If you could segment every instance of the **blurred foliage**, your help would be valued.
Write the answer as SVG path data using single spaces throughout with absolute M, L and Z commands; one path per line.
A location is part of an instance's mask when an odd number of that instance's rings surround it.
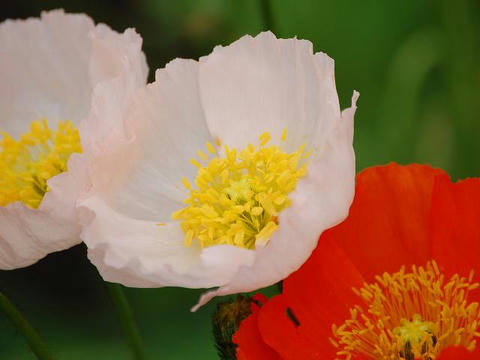
M 254 35 L 266 28 L 262 8 L 266 4 L 271 10 L 269 22 L 278 36 L 304 38 L 313 41 L 315 50 L 327 52 L 336 62 L 336 80 L 342 108 L 348 106 L 353 88 L 361 92 L 356 120 L 355 145 L 359 169 L 391 161 L 428 163 L 446 170 L 455 178 L 480 175 L 480 100 L 480 40 L 480 2 L 473 0 L 420 0 L 388 1 L 366 0 L 355 2 L 348 0 L 325 1 L 321 0 L 180 0 L 71 0 L 65 1 L 43 0 L 7 0 L 1 3 L 0 19 L 38 16 L 41 10 L 61 7 L 70 12 L 86 12 L 98 22 L 105 22 L 118 31 L 134 26 L 142 36 L 153 80 L 154 70 L 176 57 L 198 58 L 209 53 L 216 44 L 228 44 L 246 33 Z M 0 273 L 0 286 L 31 320 L 60 359 L 76 360 L 85 359 L 121 360 L 131 358 L 123 340 L 120 325 L 95 269 L 88 263 L 84 246 L 78 246 L 67 251 L 49 256 L 35 265 L 26 269 Z M 160 289 L 127 289 L 127 295 L 135 311 L 150 359 L 216 359 L 210 320 L 216 304 L 210 304 L 193 314 L 188 311 L 202 291 L 198 290 L 164 288 Z M 34 359 L 21 338 L 0 313 L 0 360 Z

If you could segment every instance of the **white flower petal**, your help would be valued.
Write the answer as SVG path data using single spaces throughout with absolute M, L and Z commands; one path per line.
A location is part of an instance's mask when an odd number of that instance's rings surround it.
M 70 120 L 77 124 L 88 114 L 92 87 L 89 82 L 89 65 L 91 42 L 88 35 L 94 28 L 93 20 L 84 15 L 66 15 L 60 10 L 43 13 L 41 18 L 31 18 L 26 20 L 6 21 L 0 25 L 0 42 L 1 46 L 0 59 L 0 108 L 1 130 L 7 131 L 15 137 L 28 130 L 29 122 L 45 117 L 53 126 L 60 120 Z
M 18 202 L 10 204 L 6 207 L 0 207 L 0 269 L 8 270 L 30 265 L 51 252 L 62 250 L 73 245 L 72 239 L 78 239 L 79 234 L 77 227 L 63 221 L 56 219 L 41 211 L 33 210 Z
M 307 176 L 301 179 L 297 187 L 290 195 L 292 205 L 281 213 L 279 219 L 279 227 L 265 247 L 257 248 L 255 261 L 252 266 L 242 267 L 232 280 L 226 285 L 202 295 L 197 305 L 191 309 L 195 311 L 214 297 L 224 295 L 241 292 L 248 292 L 271 285 L 281 280 L 299 268 L 310 255 L 316 246 L 320 234 L 325 230 L 339 223 L 347 216 L 350 205 L 354 195 L 355 155 L 352 147 L 353 135 L 353 120 L 359 93 L 354 92 L 351 108 L 345 110 L 328 136 L 321 155 L 309 164 Z
M 42 13 L 41 18 L 5 22 L 0 25 L 0 122 L 0 129 L 16 137 L 28 130 L 30 123 L 44 116 L 52 128 L 56 128 L 58 121 L 70 120 L 80 127 L 83 153 L 71 155 L 68 164 L 69 171 L 48 179 L 50 191 L 46 193 L 38 209 L 31 209 L 18 202 L 0 208 L 0 269 L 11 269 L 30 265 L 51 252 L 62 250 L 80 242 L 80 229 L 76 218 L 75 203 L 78 196 L 88 186 L 86 174 L 88 157 L 94 140 L 99 141 L 118 118 L 105 119 L 102 123 L 90 124 L 88 118 L 94 93 L 102 94 L 103 83 L 110 82 L 116 85 L 116 93 L 126 94 L 145 84 L 148 71 L 144 55 L 141 51 L 141 38 L 131 29 L 119 35 L 104 25 L 95 25 L 91 19 L 81 14 L 66 14 L 60 10 Z
M 189 161 L 201 147 L 205 150 L 206 141 L 211 139 L 204 119 L 197 85 L 198 63 L 190 60 L 175 60 L 156 73 L 156 82 L 137 92 L 135 97 L 123 116 L 125 123 L 125 135 L 113 133 L 98 150 L 90 166 L 90 180 L 93 186 L 78 204 L 80 216 L 85 227 L 81 235 L 89 250 L 89 258 L 97 267 L 104 279 L 135 287 L 172 286 L 199 287 L 211 287 L 228 282 L 235 274 L 239 266 L 252 264 L 254 257 L 253 251 L 231 246 L 219 246 L 202 250 L 199 246 L 185 247 L 184 235 L 177 222 L 170 222 L 171 213 L 181 208 L 187 193 L 181 181 L 182 176 L 188 176 L 192 182 L 197 170 Z M 93 113 L 109 116 L 117 115 L 112 94 L 105 92 L 105 101 L 97 103 Z M 166 224 L 162 226 L 156 225 L 163 220 Z
M 101 164 L 92 175 L 93 188 L 80 204 L 84 227 L 82 238 L 90 249 L 90 258 L 106 279 L 133 286 L 158 286 L 173 285 L 193 287 L 221 287 L 201 298 L 199 306 L 215 295 L 254 290 L 275 283 L 297 269 L 311 253 L 321 232 L 344 219 L 353 198 L 355 165 L 352 145 L 355 96 L 351 109 L 341 114 L 335 89 L 333 60 L 324 54 L 313 54 L 310 42 L 295 40 L 278 40 L 269 32 L 255 38 L 245 37 L 225 48 L 219 48 L 199 62 L 176 60 L 158 72 L 156 82 L 137 93 L 124 117 L 127 140 L 117 150 L 97 152 L 94 164 Z M 187 248 L 183 245 L 185 236 L 177 222 L 170 222 L 171 211 L 180 209 L 187 194 L 180 183 L 183 175 L 191 181 L 198 171 L 187 161 L 212 137 L 233 148 L 257 142 L 260 134 L 269 130 L 273 142 L 278 144 L 284 128 L 288 129 L 287 142 L 282 145 L 287 151 L 296 150 L 303 142 L 316 152 L 310 158 L 307 175 L 300 180 L 295 190 L 290 195 L 292 205 L 280 213 L 278 229 L 267 244 L 251 251 L 231 246 L 194 247 Z M 104 146 L 115 149 L 115 138 Z M 168 224 L 154 228 L 154 224 L 160 220 Z
M 122 34 L 117 33 L 100 23 L 91 34 L 91 58 L 95 60 L 89 63 L 89 75 L 94 86 L 90 108 L 89 118 L 81 124 L 82 139 L 87 139 L 91 142 L 102 142 L 104 137 L 114 131 L 119 131 L 119 136 L 124 133 L 121 120 L 127 106 L 129 96 L 139 88 L 145 86 L 148 74 L 148 69 L 145 56 L 141 49 L 142 45 L 142 38 L 132 29 L 128 29 Z
M 156 221 L 169 221 L 172 212 L 181 208 L 183 199 L 187 196 L 187 192 L 181 180 L 185 175 L 192 183 L 197 170 L 188 159 L 196 157 L 197 150 L 205 149 L 206 141 L 211 139 L 204 118 L 197 85 L 198 63 L 192 60 L 174 60 L 163 69 L 156 72 L 156 81 L 140 91 L 126 113 L 126 126 L 132 140 L 125 149 L 125 156 L 129 156 L 130 160 L 124 160 L 123 176 L 115 181 L 122 182 L 122 188 L 111 197 L 111 205 L 119 211 L 135 218 Z M 118 163 L 110 161 L 110 165 L 104 164 L 117 173 Z M 112 139 L 112 144 L 118 140 Z
M 200 59 L 200 87 L 205 114 L 212 135 L 231 148 L 244 148 L 248 143 L 257 144 L 259 135 L 267 131 L 272 135 L 272 143 L 279 144 L 282 132 L 286 128 L 288 132 L 285 150 L 294 151 L 303 143 L 310 144 L 312 136 L 318 133 L 325 133 L 331 125 L 341 114 L 335 86 L 333 60 L 323 53 L 319 53 L 313 56 L 312 45 L 309 41 L 293 39 L 276 39 L 272 32 L 260 33 L 257 37 L 246 36 L 227 47 L 217 46 L 211 54 Z
M 82 237 L 86 242 L 89 249 L 89 258 L 97 267 L 103 278 L 108 281 L 121 283 L 127 286 L 139 287 L 178 286 L 194 288 L 209 287 L 215 286 L 219 283 L 227 283 L 234 275 L 238 266 L 252 263 L 255 254 L 251 251 L 231 246 L 217 246 L 202 251 L 198 245 L 193 244 L 189 247 L 184 246 L 184 235 L 177 222 L 171 222 L 160 226 L 155 222 L 133 219 L 116 212 L 99 198 L 91 197 L 80 204 L 79 212 L 83 223 L 88 224 L 82 232 Z

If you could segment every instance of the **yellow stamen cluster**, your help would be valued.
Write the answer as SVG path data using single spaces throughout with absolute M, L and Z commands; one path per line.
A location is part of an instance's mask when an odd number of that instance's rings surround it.
M 29 132 L 21 135 L 20 140 L 15 140 L 7 133 L 1 131 L 0 150 L 0 206 L 5 206 L 16 201 L 21 201 L 31 208 L 37 208 L 40 204 L 44 195 L 48 191 L 47 180 L 60 173 L 67 170 L 67 162 L 71 154 L 82 150 L 78 131 L 70 121 L 59 122 L 57 132 L 52 132 L 45 119 L 31 123 Z
M 288 195 L 296 186 L 299 179 L 306 174 L 306 165 L 305 158 L 309 155 L 304 153 L 304 146 L 291 153 L 284 152 L 279 146 L 270 145 L 266 146 L 271 137 L 268 132 L 259 136 L 260 146 L 249 145 L 237 153 L 235 149 L 224 147 L 225 157 L 216 156 L 215 148 L 207 141 L 207 147 L 211 160 L 201 150 L 196 153 L 205 166 L 195 159 L 190 160 L 199 169 L 194 183 L 198 189 L 193 189 L 187 179 L 183 178 L 184 186 L 190 191 L 190 197 L 185 200 L 186 207 L 172 214 L 172 219 L 181 221 L 181 226 L 185 234 L 185 243 L 188 247 L 193 239 L 197 239 L 202 247 L 224 244 L 228 244 L 251 249 L 255 248 L 257 242 L 266 242 L 278 226 L 278 216 L 281 211 L 290 205 Z M 282 141 L 286 136 L 286 131 L 283 132 Z
M 350 310 L 351 317 L 340 326 L 332 325 L 333 336 L 330 340 L 337 349 L 337 359 L 351 359 L 360 354 L 369 359 L 410 360 L 418 359 L 427 360 L 434 359 L 441 350 L 450 345 L 463 346 L 470 350 L 475 349 L 476 339 L 480 334 L 477 330 L 480 318 L 479 303 L 468 301 L 469 292 L 478 288 L 479 283 L 473 283 L 473 270 L 467 279 L 456 274 L 448 282 L 440 272 L 436 263 L 432 260 L 425 268 L 413 266 L 411 272 L 406 273 L 404 267 L 398 272 L 391 275 L 387 273 L 376 277 L 376 282 L 372 284 L 365 284 L 360 290 L 352 289 L 363 300 L 364 306 L 357 305 Z

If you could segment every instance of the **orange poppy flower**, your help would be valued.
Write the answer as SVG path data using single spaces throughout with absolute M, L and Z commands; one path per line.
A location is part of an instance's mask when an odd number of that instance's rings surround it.
M 252 314 L 243 321 L 233 340 L 237 345 L 237 360 L 310 359 L 352 359 L 459 360 L 480 359 L 480 346 L 476 346 L 476 338 L 480 336 L 480 290 L 476 281 L 480 272 L 480 179 L 469 179 L 453 183 L 443 171 L 426 166 L 390 164 L 366 169 L 357 176 L 356 194 L 348 218 L 342 223 L 324 233 L 311 257 L 301 268 L 284 280 L 282 294 L 264 301 L 262 306 L 252 305 Z

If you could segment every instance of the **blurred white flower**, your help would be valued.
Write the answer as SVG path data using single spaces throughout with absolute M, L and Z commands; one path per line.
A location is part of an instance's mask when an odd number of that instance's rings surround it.
M 146 84 L 147 68 L 144 55 L 141 50 L 141 37 L 130 29 L 120 34 L 101 24 L 95 25 L 89 17 L 79 14 L 66 14 L 60 10 L 42 13 L 40 18 L 32 18 L 25 20 L 7 20 L 0 25 L 0 269 L 11 269 L 30 265 L 49 253 L 67 248 L 79 242 L 80 228 L 75 215 L 75 202 L 78 195 L 87 186 L 85 168 L 80 158 L 88 156 L 95 142 L 100 142 L 113 123 L 108 118 L 98 123 L 98 115 L 91 117 L 92 103 L 104 102 L 105 86 L 117 85 L 115 94 L 109 94 L 109 98 L 126 96 L 136 88 Z
M 294 39 L 278 39 L 268 31 L 254 38 L 246 36 L 226 47 L 218 47 L 209 55 L 197 61 L 177 59 L 156 72 L 156 81 L 136 93 L 123 116 L 126 137 L 112 136 L 95 155 L 90 170 L 92 188 L 79 204 L 83 228 L 81 236 L 89 248 L 89 257 L 106 280 L 134 287 L 180 286 L 194 288 L 219 287 L 203 295 L 194 310 L 215 296 L 250 291 L 276 283 L 301 266 L 313 250 L 322 231 L 342 221 L 347 215 L 354 192 L 355 161 L 352 145 L 355 104 L 358 94 L 354 93 L 352 107 L 341 113 L 335 85 L 333 60 L 323 53 L 313 54 L 311 42 Z

